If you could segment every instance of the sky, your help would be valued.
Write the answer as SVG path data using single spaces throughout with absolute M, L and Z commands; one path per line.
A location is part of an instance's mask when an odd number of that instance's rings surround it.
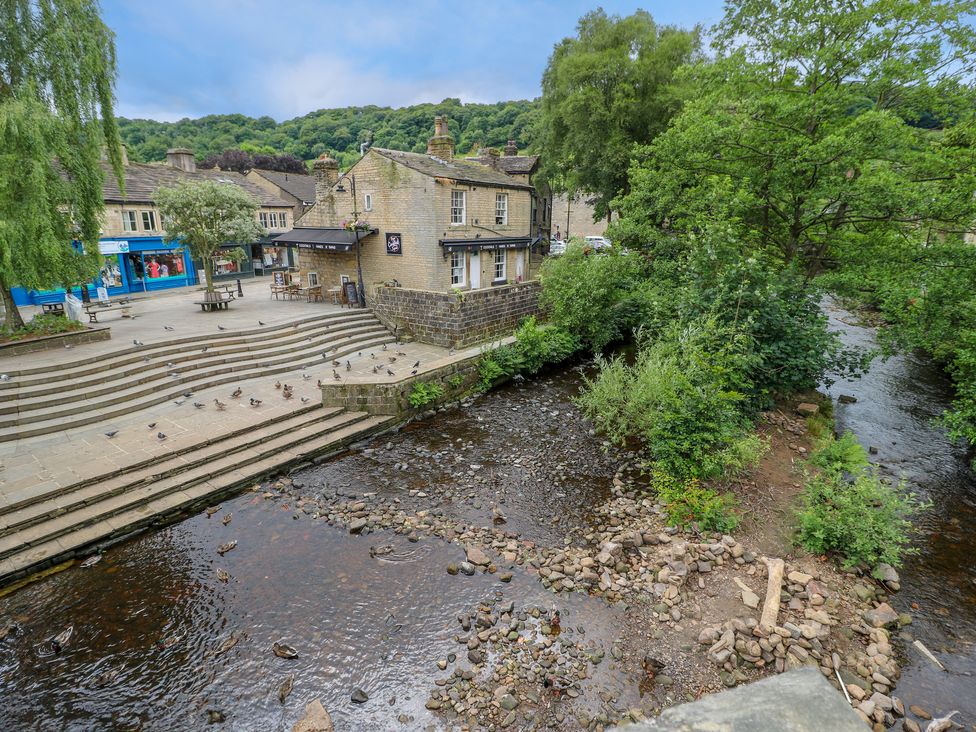
M 117 115 L 169 121 L 212 114 L 242 113 L 254 117 L 267 115 L 280 122 L 322 108 L 372 104 L 397 107 L 458 96 L 463 102 L 490 102 L 538 97 L 543 69 L 556 42 L 573 34 L 578 18 L 596 7 L 600 0 L 455 0 L 449 3 L 432 0 L 345 0 L 102 0 L 103 19 L 116 34 L 118 62 Z M 722 0 L 606 0 L 601 4 L 608 13 L 627 15 L 639 7 L 649 11 L 658 23 L 690 27 L 698 23 L 707 27 L 721 19 Z

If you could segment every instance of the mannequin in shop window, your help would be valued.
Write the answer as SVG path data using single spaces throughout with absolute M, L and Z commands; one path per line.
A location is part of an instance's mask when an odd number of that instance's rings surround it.
M 160 267 L 155 258 L 151 258 L 147 264 L 146 267 L 150 278 L 158 278 L 160 275 Z

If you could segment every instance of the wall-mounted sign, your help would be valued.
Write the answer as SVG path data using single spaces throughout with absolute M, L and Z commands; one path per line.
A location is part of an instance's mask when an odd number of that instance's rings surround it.
M 127 253 L 129 250 L 129 242 L 125 240 L 107 240 L 99 242 L 99 252 L 104 255 L 107 254 L 114 254 Z
M 400 233 L 392 233 L 388 232 L 386 235 L 386 253 L 389 255 L 402 255 L 402 239 Z

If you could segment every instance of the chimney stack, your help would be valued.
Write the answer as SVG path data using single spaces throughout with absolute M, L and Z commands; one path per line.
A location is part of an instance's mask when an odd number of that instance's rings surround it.
M 338 182 L 339 176 L 339 164 L 336 160 L 324 154 L 313 162 L 313 168 L 315 179 L 315 194 L 316 202 L 323 200 L 327 197 L 331 188 Z
M 509 139 L 505 146 L 504 151 L 505 156 L 518 156 L 518 148 L 514 139 Z
M 448 126 L 446 117 L 440 116 L 435 116 L 434 122 L 435 128 L 434 135 L 428 141 L 427 154 L 433 156 L 449 161 L 453 159 L 454 153 L 454 141 L 448 130 Z
M 188 172 L 196 172 L 196 167 L 195 158 L 191 150 L 184 148 L 174 148 L 167 150 L 167 164 L 175 168 Z
M 482 155 L 485 159 L 488 167 L 497 170 L 499 169 L 499 161 L 500 153 L 497 148 L 490 147 L 482 150 Z

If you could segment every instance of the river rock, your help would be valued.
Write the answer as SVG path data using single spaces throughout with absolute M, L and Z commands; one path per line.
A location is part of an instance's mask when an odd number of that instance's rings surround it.
M 811 403 L 800 403 L 796 406 L 795 410 L 797 414 L 803 417 L 809 417 L 815 415 L 819 412 L 819 406 Z
M 857 402 L 857 398 L 852 395 L 842 394 L 838 396 L 838 402 L 844 404 L 852 404 Z
M 921 732 L 921 729 L 918 723 L 913 720 L 909 719 L 903 720 L 902 729 L 906 732 Z
M 365 518 L 358 518 L 360 519 L 355 519 L 350 522 L 348 530 L 350 534 L 359 534 L 367 526 L 368 522 Z
M 875 608 L 868 610 L 863 613 L 863 618 L 868 625 L 875 628 L 880 628 L 895 623 L 898 619 L 898 613 L 887 603 L 882 603 Z
M 910 705 L 909 710 L 916 716 L 924 720 L 928 720 L 932 719 L 931 714 L 924 709 L 916 705 Z
M 330 716 L 323 706 L 320 701 L 316 699 L 305 706 L 305 715 L 292 727 L 292 732 L 334 732 L 334 727 Z
M 475 572 L 475 568 L 474 565 L 466 561 L 459 563 L 458 567 L 461 573 L 468 576 L 472 576 Z
M 477 566 L 487 566 L 491 560 L 482 550 L 475 546 L 466 546 L 466 557 L 468 562 Z
M 517 699 L 510 694 L 504 694 L 499 700 L 499 704 L 505 711 L 512 711 L 517 707 L 519 703 Z
M 366 692 L 360 688 L 356 688 L 352 693 L 350 697 L 351 701 L 355 703 L 360 704 L 365 703 L 369 698 Z
M 892 591 L 898 591 L 900 588 L 900 578 L 896 570 L 889 564 L 881 563 L 874 569 L 874 576 L 878 578 Z

